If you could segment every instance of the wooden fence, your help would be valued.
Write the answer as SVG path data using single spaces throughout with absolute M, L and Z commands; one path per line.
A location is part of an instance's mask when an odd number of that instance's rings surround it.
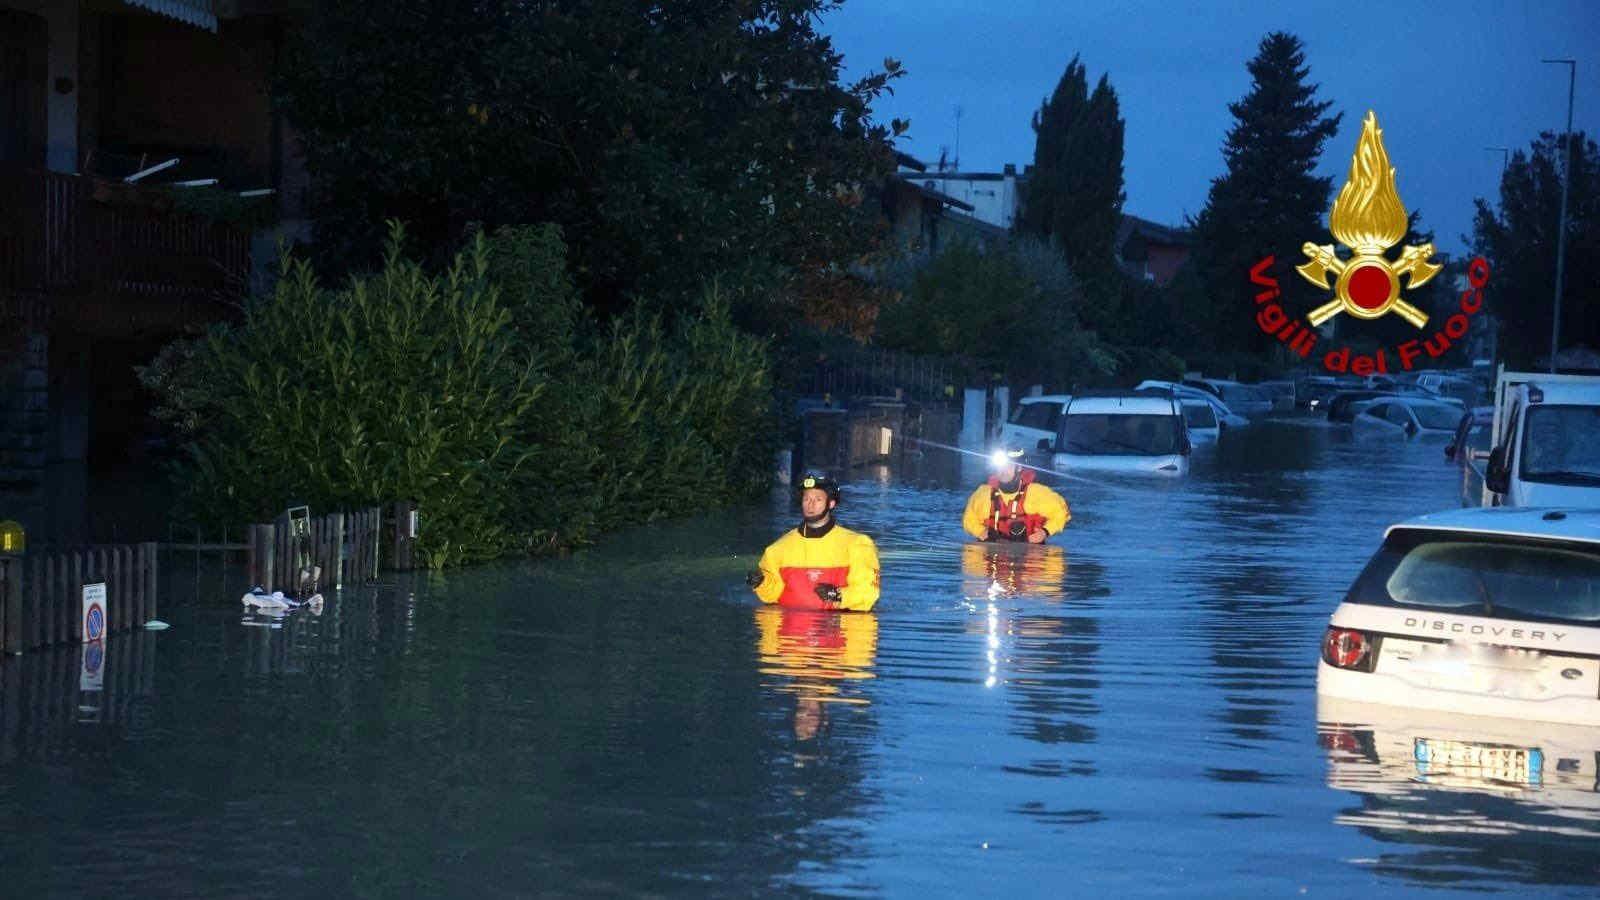
M 322 568 L 322 586 L 338 589 L 347 584 L 359 584 L 375 580 L 380 570 L 384 534 L 388 530 L 392 549 L 388 560 L 390 568 L 403 571 L 412 568 L 415 503 L 401 502 L 392 505 L 387 529 L 382 507 L 372 507 L 348 513 L 338 512 L 310 519 L 310 564 Z M 269 592 L 276 590 L 292 591 L 296 586 L 290 525 L 285 516 L 275 523 L 250 525 L 248 541 L 250 583 Z
M 158 551 L 155 542 L 134 544 L 93 546 L 88 548 L 47 552 L 33 551 L 25 555 L 0 557 L 0 633 L 5 653 L 13 654 L 54 644 L 76 643 L 82 641 L 82 586 L 101 582 L 106 585 L 108 632 L 129 631 L 156 617 Z

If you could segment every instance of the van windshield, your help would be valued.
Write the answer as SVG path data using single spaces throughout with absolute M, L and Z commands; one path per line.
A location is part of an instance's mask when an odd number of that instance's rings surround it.
M 1576 485 L 1600 485 L 1600 406 L 1568 405 L 1532 405 L 1526 412 L 1520 477 L 1528 481 Z
M 1395 530 L 1357 579 L 1345 601 L 1371 605 L 1425 609 L 1493 618 L 1591 624 L 1600 621 L 1600 550 L 1590 545 L 1409 529 Z
M 1066 453 L 1088 455 L 1171 455 L 1179 452 L 1180 436 L 1179 419 L 1173 415 L 1106 414 L 1076 413 L 1065 416 L 1062 445 Z

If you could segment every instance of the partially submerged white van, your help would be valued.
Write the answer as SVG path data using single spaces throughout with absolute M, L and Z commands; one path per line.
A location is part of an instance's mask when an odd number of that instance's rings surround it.
M 1494 424 L 1496 438 L 1484 471 L 1485 505 L 1523 507 L 1535 506 L 1600 507 L 1600 377 L 1530 375 L 1524 383 L 1502 383 Z
M 1188 474 L 1191 446 L 1181 402 L 1169 392 L 1109 392 L 1101 394 L 1075 395 L 1062 418 L 1052 465 L 1060 471 L 1141 474 L 1176 477 Z

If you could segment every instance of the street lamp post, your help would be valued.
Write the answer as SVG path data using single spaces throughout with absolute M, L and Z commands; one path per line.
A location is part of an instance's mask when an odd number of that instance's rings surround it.
M 1566 241 L 1568 196 L 1572 161 L 1571 140 L 1576 61 L 1572 59 L 1544 59 L 1544 63 L 1563 64 L 1569 65 L 1569 97 L 1567 121 L 1563 139 L 1565 146 L 1565 161 L 1563 167 L 1562 192 L 1559 219 L 1554 304 L 1553 309 L 1551 351 L 1549 367 L 1553 374 L 1556 369 L 1556 355 L 1559 348 L 1559 333 L 1564 270 L 1564 254 Z

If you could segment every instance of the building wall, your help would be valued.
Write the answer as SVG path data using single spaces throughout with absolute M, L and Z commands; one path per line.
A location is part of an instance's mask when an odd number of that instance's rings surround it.
M 1015 222 L 1019 201 L 1016 176 L 1014 172 L 996 173 L 941 173 L 931 172 L 919 173 L 905 172 L 904 178 L 971 205 L 974 209 L 969 215 L 989 224 L 1009 230 Z
M 1147 269 L 1157 284 L 1164 285 L 1172 279 L 1189 255 L 1188 247 L 1163 245 L 1149 245 L 1148 250 Z
M 153 15 L 95 15 L 92 27 L 98 31 L 98 111 L 94 139 L 100 147 L 209 155 L 215 152 L 225 178 L 254 180 L 267 187 L 272 169 L 272 117 L 268 88 L 274 49 L 267 23 L 257 20 L 224 22 L 218 34 Z

